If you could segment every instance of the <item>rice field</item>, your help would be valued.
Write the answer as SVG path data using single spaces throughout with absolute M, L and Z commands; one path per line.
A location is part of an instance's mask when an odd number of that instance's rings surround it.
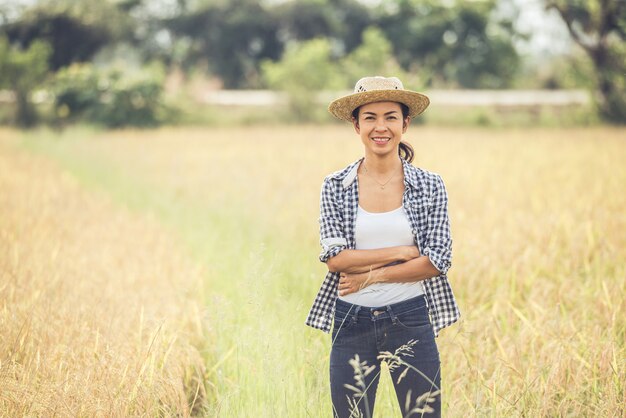
M 156 221 L 140 217 L 116 206 L 107 198 L 85 190 L 71 177 L 43 157 L 30 155 L 2 139 L 0 147 L 0 416 L 158 416 L 187 415 L 201 410 L 207 401 L 205 374 L 208 358 L 203 358 L 201 349 L 211 339 L 210 322 L 197 295 L 202 288 L 202 267 L 179 249 L 179 245 Z
M 76 128 L 61 133 L 0 131 L 0 405 L 0 415 L 195 415 L 229 417 L 330 417 L 328 378 L 329 336 L 302 325 L 326 269 L 318 260 L 317 222 L 319 193 L 322 177 L 361 156 L 360 142 L 347 126 L 259 126 L 105 132 Z M 479 129 L 414 126 L 405 137 L 416 148 L 416 165 L 442 174 L 449 192 L 454 255 L 449 275 L 463 314 L 461 322 L 443 331 L 438 339 L 442 360 L 444 417 L 582 416 L 623 417 L 626 395 L 626 302 L 626 130 L 617 128 L 559 129 Z M 387 375 L 382 378 L 374 417 L 397 416 L 394 393 Z

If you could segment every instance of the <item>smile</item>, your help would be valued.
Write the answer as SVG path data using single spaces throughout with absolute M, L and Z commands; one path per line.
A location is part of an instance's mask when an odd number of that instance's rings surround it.
M 389 137 L 374 137 L 370 139 L 372 140 L 377 144 L 385 144 L 391 140 L 391 138 Z

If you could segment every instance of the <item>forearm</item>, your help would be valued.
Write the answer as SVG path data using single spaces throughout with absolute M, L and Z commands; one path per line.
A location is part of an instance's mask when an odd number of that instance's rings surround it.
M 342 296 L 359 291 L 361 289 L 375 283 L 404 283 L 421 281 L 441 274 L 441 272 L 434 267 L 428 256 L 419 256 L 403 263 L 390 266 L 386 266 L 366 272 L 357 273 L 341 272 L 338 287 L 339 295 Z
M 378 283 L 401 283 L 421 281 L 440 275 L 442 273 L 434 267 L 428 256 L 420 256 L 404 263 L 377 269 L 372 271 L 367 284 Z
M 400 261 L 407 261 L 419 256 L 419 252 L 416 247 L 408 246 L 398 246 L 394 247 L 366 250 L 357 250 L 347 249 L 342 251 L 338 254 L 327 261 L 328 269 L 333 272 L 358 273 L 375 270 L 392 263 Z

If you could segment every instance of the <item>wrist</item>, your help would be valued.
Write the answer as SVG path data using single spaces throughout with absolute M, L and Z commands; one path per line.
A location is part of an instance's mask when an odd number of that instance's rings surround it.
M 410 260 L 412 258 L 411 255 L 411 248 L 408 246 L 403 246 L 402 249 L 401 256 L 399 261 L 405 262 Z
M 404 249 L 403 259 L 400 261 L 405 261 L 403 262 L 409 261 L 420 256 L 419 250 L 418 250 L 416 246 L 405 246 Z
M 386 280 L 386 272 L 387 268 L 385 267 L 381 267 L 374 272 L 376 273 L 372 275 L 372 278 L 371 283 L 384 283 Z

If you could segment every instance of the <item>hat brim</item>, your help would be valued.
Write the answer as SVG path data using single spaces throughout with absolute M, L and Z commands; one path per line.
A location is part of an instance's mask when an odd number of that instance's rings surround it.
M 337 118 L 343 120 L 348 121 L 352 121 L 352 112 L 357 108 L 365 104 L 386 101 L 397 102 L 405 104 L 409 109 L 409 116 L 414 117 L 422 113 L 428 107 L 430 102 L 427 96 L 419 93 L 407 90 L 373 90 L 351 94 L 337 99 L 329 104 L 328 111 Z

